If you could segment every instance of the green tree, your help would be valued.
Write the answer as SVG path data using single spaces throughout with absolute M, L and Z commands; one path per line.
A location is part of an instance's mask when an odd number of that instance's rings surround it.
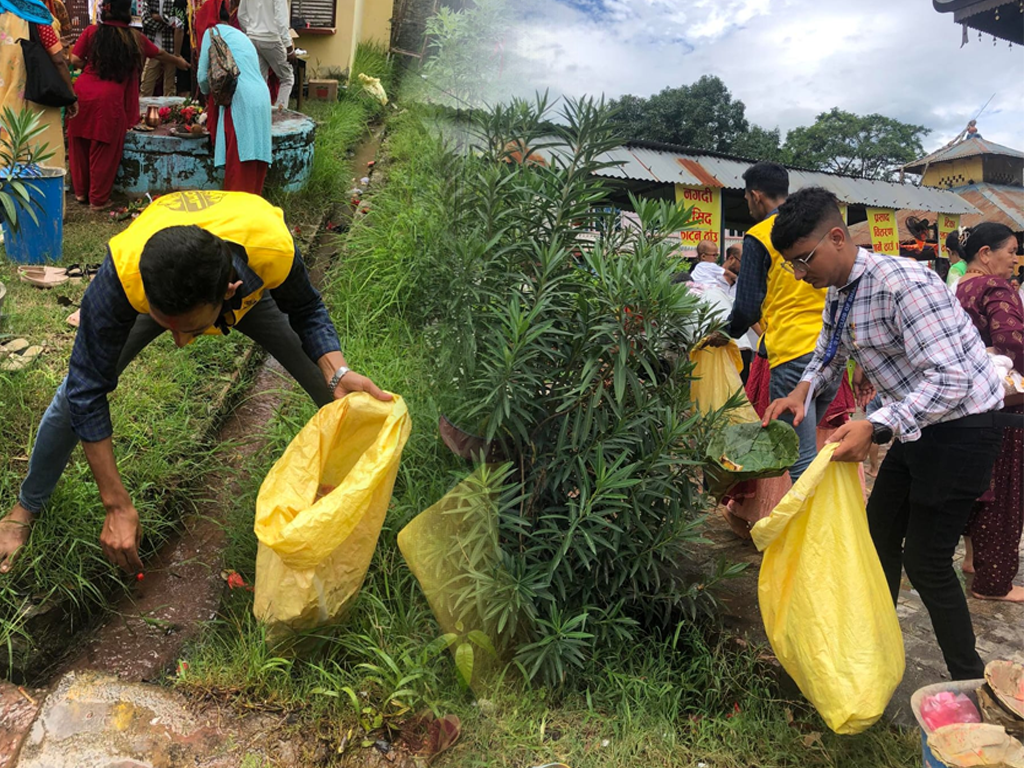
M 665 89 L 649 98 L 626 95 L 610 104 L 617 110 L 612 120 L 625 138 L 664 142 L 702 149 L 726 152 L 731 150 L 737 139 L 749 129 L 743 102 L 734 99 L 723 81 L 716 76 L 705 75 L 691 85 Z
M 924 154 L 921 139 L 930 131 L 923 126 L 906 123 L 878 114 L 860 116 L 835 107 L 830 111 L 818 115 L 813 125 L 794 129 L 787 136 L 784 147 L 794 165 L 875 179 L 890 180 L 900 166 Z
M 788 154 L 783 147 L 779 127 L 769 130 L 757 125 L 751 125 L 748 131 L 738 136 L 731 149 L 732 153 L 749 159 L 784 163 L 788 162 Z

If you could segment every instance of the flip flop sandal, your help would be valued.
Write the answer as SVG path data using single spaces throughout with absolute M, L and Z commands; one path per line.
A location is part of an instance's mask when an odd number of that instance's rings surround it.
M 66 321 L 71 327 L 78 328 L 80 324 L 80 308 L 67 317 Z
M 31 267 L 20 267 L 18 271 L 20 280 L 40 288 L 50 288 L 68 281 L 68 277 L 64 268 L 51 267 L 47 266 L 33 266 Z
M 39 355 L 44 349 L 40 346 L 32 346 L 24 339 L 16 339 L 0 346 L 0 371 L 13 372 L 19 371 L 29 366 Z
M 101 266 L 100 262 L 93 264 L 87 264 L 85 267 L 85 274 L 87 277 L 91 277 L 97 274 Z
M 80 283 L 85 276 L 86 272 L 79 264 L 75 263 L 67 266 L 65 269 L 65 274 L 72 283 Z

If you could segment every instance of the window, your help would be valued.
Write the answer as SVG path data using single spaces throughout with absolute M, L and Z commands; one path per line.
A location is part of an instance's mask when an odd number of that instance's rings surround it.
M 291 8 L 294 29 L 300 33 L 334 33 L 336 25 L 336 0 L 293 0 Z

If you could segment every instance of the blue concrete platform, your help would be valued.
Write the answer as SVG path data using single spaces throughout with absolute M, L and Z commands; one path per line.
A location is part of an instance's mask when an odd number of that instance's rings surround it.
M 132 197 L 163 194 L 173 191 L 195 189 L 222 189 L 223 169 L 214 168 L 213 149 L 208 138 L 183 138 L 167 134 L 166 126 L 153 132 L 129 131 L 126 138 L 123 158 L 115 182 L 115 189 Z M 307 182 L 311 171 L 314 149 L 315 122 L 305 114 L 284 110 L 274 110 L 272 127 L 273 161 L 268 172 L 267 185 L 294 191 L 302 189 Z M 183 98 L 173 97 L 142 98 L 140 108 L 143 115 L 151 104 L 161 107 L 183 102 Z

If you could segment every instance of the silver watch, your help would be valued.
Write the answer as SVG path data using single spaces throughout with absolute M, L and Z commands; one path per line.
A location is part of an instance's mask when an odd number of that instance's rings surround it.
M 329 383 L 328 388 L 332 395 L 340 382 L 345 375 L 351 371 L 347 366 L 341 366 L 334 374 Z

